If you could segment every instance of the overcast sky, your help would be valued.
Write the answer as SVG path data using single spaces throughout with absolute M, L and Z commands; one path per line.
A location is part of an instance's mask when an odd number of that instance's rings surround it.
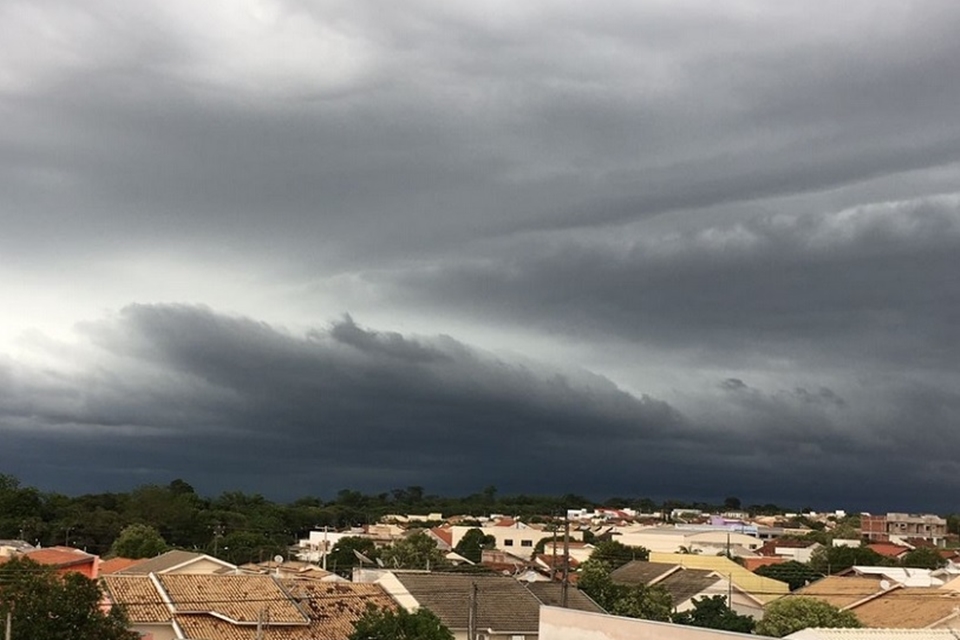
M 239 0 L 0 0 L 0 470 L 42 489 L 69 492 L 120 490 L 182 477 L 206 495 L 239 488 L 280 499 L 421 485 L 430 493 L 465 495 L 491 484 L 506 492 L 723 500 L 851 509 L 956 510 L 960 465 L 960 8 L 956 0 L 771 2 L 759 0 L 401 2 Z

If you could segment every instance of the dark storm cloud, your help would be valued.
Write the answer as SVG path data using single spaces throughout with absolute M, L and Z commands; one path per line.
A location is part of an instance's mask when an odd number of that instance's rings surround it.
M 629 395 L 604 378 L 582 371 L 561 371 L 532 362 L 510 361 L 472 348 L 449 337 L 417 338 L 365 329 L 349 319 L 299 337 L 249 319 L 219 315 L 201 307 L 134 306 L 111 320 L 86 325 L 82 331 L 96 347 L 83 360 L 88 364 L 30 369 L 5 362 L 0 373 L 6 384 L 0 398 L 0 423 L 5 431 L 4 467 L 28 482 L 87 489 L 185 477 L 207 491 L 240 487 L 286 497 L 312 492 L 327 495 L 345 486 L 377 491 L 414 483 L 447 493 L 473 490 L 492 482 L 506 491 L 578 491 L 603 496 L 628 490 L 647 495 L 702 495 L 724 490 L 761 498 L 773 486 L 791 500 L 829 500 L 827 492 L 789 490 L 789 478 L 816 468 L 822 483 L 852 474 L 876 474 L 890 463 L 879 456 L 910 441 L 902 432 L 880 430 L 890 441 L 874 443 L 877 432 L 853 433 L 836 427 L 849 408 L 828 388 L 765 394 L 738 380 L 720 385 L 734 397 L 714 403 L 711 418 L 693 418 L 654 398 Z M 958 399 L 935 394 L 923 400 L 928 426 L 941 428 L 938 445 L 960 444 L 945 426 L 957 416 Z M 944 470 L 953 466 L 932 447 L 917 446 L 914 455 L 934 456 Z M 929 483 L 920 476 L 899 489 L 925 488 Z M 937 478 L 942 490 L 956 486 L 956 479 Z M 852 490 L 848 499 L 869 500 L 869 493 Z M 101 461 L 93 468 L 82 462 L 89 459 Z M 761 474 L 763 488 L 750 483 Z
M 820 190 L 960 160 L 960 127 L 953 108 L 960 100 L 960 45 L 951 30 L 960 10 L 953 2 L 925 2 L 897 12 L 821 5 L 765 11 L 695 5 L 693 10 L 615 3 L 603 8 L 531 3 L 523 8 L 414 5 L 374 12 L 357 5 L 263 3 L 248 15 L 214 3 L 196 16 L 175 2 L 166 10 L 134 11 L 92 3 L 84 9 L 53 1 L 45 18 L 58 27 L 44 32 L 11 3 L 11 40 L 25 56 L 56 32 L 56 48 L 11 77 L 5 116 L 9 123 L 0 162 L 13 168 L 1 185 L 23 215 L 11 218 L 4 236 L 14 253 L 22 238 L 61 229 L 64 239 L 88 238 L 91 245 L 156 242 L 186 247 L 214 239 L 238 251 L 316 259 L 357 262 L 352 246 L 379 252 L 363 262 L 452 250 L 472 238 L 529 229 L 615 223 L 661 212 Z M 238 22 L 246 38 L 222 32 L 224 17 Z M 52 236 L 48 242 L 58 258 L 74 255 Z
M 420 270 L 396 277 L 397 295 L 414 296 L 435 306 L 481 316 L 492 322 L 503 319 L 576 336 L 598 332 L 637 344 L 678 349 L 693 348 L 728 364 L 756 355 L 805 361 L 818 366 L 848 363 L 871 371 L 881 368 L 955 371 L 960 333 L 960 290 L 955 285 L 956 256 L 960 253 L 960 200 L 956 195 L 872 206 L 832 214 L 791 216 L 766 215 L 727 225 L 702 227 L 691 233 L 655 233 L 646 238 L 590 241 L 563 238 L 550 244 L 531 242 L 510 247 L 497 259 L 482 259 Z M 394 276 L 380 276 L 389 283 Z
M 96 489 L 178 476 L 212 488 L 245 488 L 280 494 L 421 484 L 446 493 L 495 483 L 503 489 L 723 497 L 734 493 L 800 501 L 868 500 L 875 490 L 906 508 L 939 503 L 957 487 L 957 368 L 960 316 L 955 262 L 959 253 L 960 99 L 960 3 L 930 0 L 895 7 L 864 3 L 684 3 L 408 2 L 396 5 L 282 0 L 139 3 L 0 0 L 0 289 L 5 301 L 0 338 L 81 321 L 78 343 L 0 351 L 0 460 L 31 482 Z M 345 318 L 319 330 L 316 322 L 343 313 L 374 320 L 377 331 Z M 557 351 L 556 360 L 589 361 L 592 371 L 541 363 Z M 502 344 L 532 359 L 483 351 Z M 104 309 L 122 309 L 112 320 L 96 320 Z M 206 302 L 206 307 L 143 303 Z

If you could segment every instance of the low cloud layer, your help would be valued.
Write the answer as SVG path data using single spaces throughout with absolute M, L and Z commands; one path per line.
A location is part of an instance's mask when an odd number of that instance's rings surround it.
M 868 502 L 876 488 L 886 486 L 896 500 L 898 484 L 882 477 L 896 455 L 904 457 L 903 479 L 913 488 L 936 481 L 954 489 L 958 481 L 943 476 L 956 465 L 942 451 L 958 437 L 944 430 L 938 443 L 910 443 L 912 437 L 898 429 L 895 414 L 857 434 L 840 427 L 845 420 L 871 412 L 825 387 L 765 393 L 733 378 L 716 382 L 716 392 L 685 412 L 659 399 L 628 394 L 607 379 L 579 369 L 565 370 L 481 351 L 450 337 L 413 337 L 365 328 L 349 318 L 299 337 L 248 318 L 221 315 L 200 306 L 130 306 L 114 317 L 82 326 L 80 343 L 55 350 L 56 365 L 33 368 L 4 363 L 0 413 L 8 445 L 21 453 L 7 464 L 27 481 L 48 484 L 51 473 L 76 490 L 185 477 L 208 492 L 241 487 L 289 498 L 307 494 L 330 495 L 345 487 L 380 491 L 414 482 L 445 493 L 473 491 L 490 481 L 505 491 L 581 492 L 601 497 L 625 492 L 663 497 L 732 494 L 771 499 L 773 486 L 779 498 L 828 500 L 827 485 L 863 479 L 863 491 L 848 490 L 848 498 Z M 960 398 L 934 394 L 926 399 L 918 388 L 913 401 L 940 404 L 926 411 L 929 429 L 955 417 Z M 818 482 L 790 488 L 791 478 L 804 477 L 816 466 Z M 922 455 L 928 458 L 928 479 L 911 477 Z M 939 505 L 939 489 L 925 500 Z

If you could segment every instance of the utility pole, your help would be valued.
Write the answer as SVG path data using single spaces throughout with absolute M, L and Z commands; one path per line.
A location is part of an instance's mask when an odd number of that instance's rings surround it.
M 214 557 L 218 557 L 219 540 L 223 533 L 223 525 L 219 524 L 214 526 L 214 551 L 213 553 Z
M 6 616 L 5 633 L 5 640 L 12 640 L 12 605 L 10 611 L 9 609 Z
M 472 582 L 471 589 L 468 605 L 468 640 L 476 640 L 477 633 L 478 587 L 477 582 Z
M 324 531 L 323 544 L 322 567 L 325 572 L 327 569 L 327 556 L 329 551 L 328 547 L 328 543 L 327 530 L 328 528 L 325 524 L 323 531 Z
M 570 522 L 567 514 L 565 514 L 564 521 L 564 546 L 563 569 L 563 575 L 561 587 L 561 608 L 567 608 L 568 604 L 569 572 L 569 540 Z

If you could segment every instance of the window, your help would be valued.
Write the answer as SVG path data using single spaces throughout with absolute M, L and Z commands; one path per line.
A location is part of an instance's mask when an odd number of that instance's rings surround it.
M 531 547 L 534 545 L 533 544 L 532 540 L 521 540 L 521 547 Z
M 504 542 L 504 546 L 513 546 L 514 542 L 512 539 L 505 539 Z

